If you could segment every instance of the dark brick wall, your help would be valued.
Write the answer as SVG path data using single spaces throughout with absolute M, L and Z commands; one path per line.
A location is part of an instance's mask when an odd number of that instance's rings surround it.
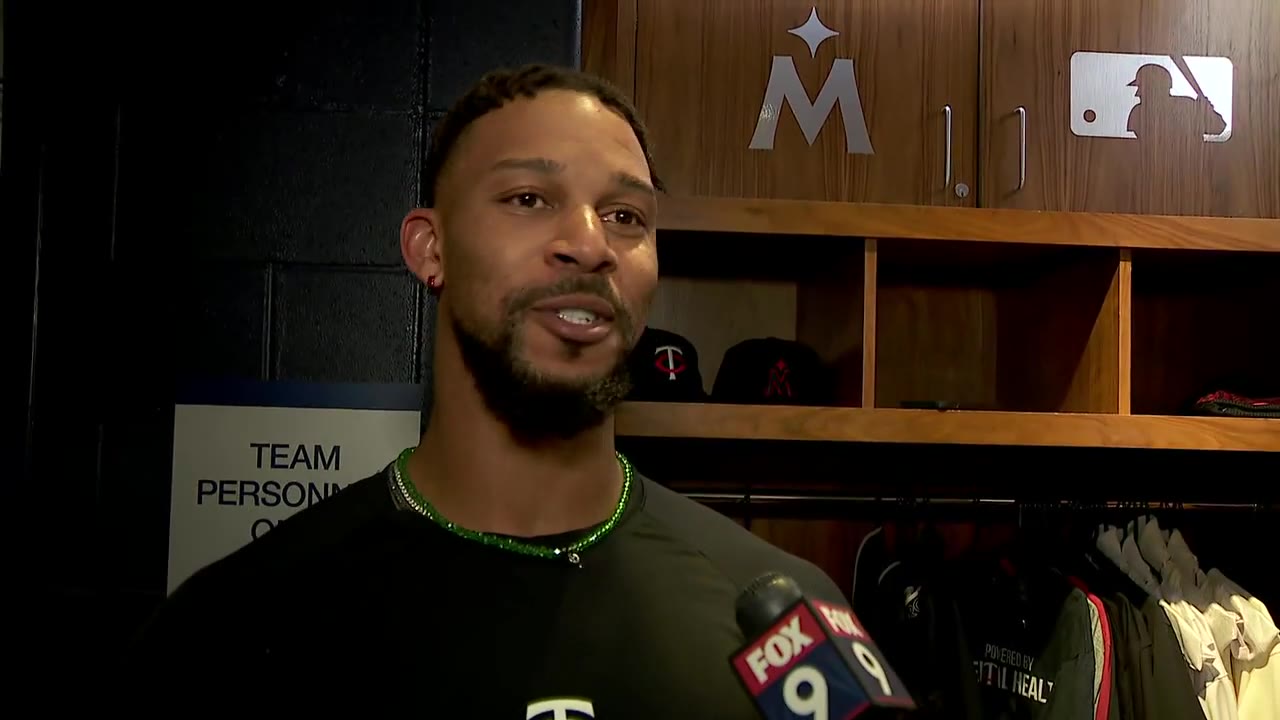
M 7 3 L 4 151 L 6 282 L 19 291 L 3 317 L 14 369 L 6 369 L 6 418 L 17 422 L 10 477 L 5 478 L 7 530 L 23 570 L 21 595 L 36 656 L 111 652 L 161 598 L 165 587 L 173 388 L 186 378 L 219 377 L 329 381 L 423 382 L 433 314 L 428 297 L 400 264 L 397 225 L 421 195 L 422 156 L 434 121 L 470 83 L 491 67 L 537 60 L 579 65 L 580 0 L 437 0 L 321 0 L 304 3 L 233 2 L 156 11 L 67 8 L 49 3 Z

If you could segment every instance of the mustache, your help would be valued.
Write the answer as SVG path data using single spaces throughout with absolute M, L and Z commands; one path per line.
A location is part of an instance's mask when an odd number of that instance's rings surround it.
M 598 275 L 576 275 L 565 278 L 550 285 L 522 290 L 515 294 L 508 302 L 508 316 L 513 317 L 532 308 L 532 306 L 544 300 L 570 294 L 589 294 L 600 298 L 611 305 L 616 321 L 629 328 L 631 324 L 631 314 L 606 278 Z

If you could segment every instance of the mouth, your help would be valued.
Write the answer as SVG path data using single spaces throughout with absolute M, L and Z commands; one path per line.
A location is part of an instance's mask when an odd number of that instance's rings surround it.
M 560 319 L 569 323 L 587 326 L 598 323 L 611 323 L 614 319 L 614 311 L 611 304 L 599 296 L 584 294 L 576 294 L 556 297 L 540 302 L 533 306 L 534 310 L 554 313 Z
M 532 307 L 543 324 L 555 335 L 566 341 L 584 344 L 597 342 L 610 334 L 615 318 L 614 309 L 610 303 L 596 295 L 576 294 L 556 297 L 538 303 Z

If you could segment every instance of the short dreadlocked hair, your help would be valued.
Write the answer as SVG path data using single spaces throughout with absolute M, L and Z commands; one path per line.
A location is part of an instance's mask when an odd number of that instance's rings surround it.
M 468 126 L 479 118 L 520 97 L 532 99 L 544 90 L 568 90 L 590 95 L 620 115 L 629 123 L 643 151 L 653 185 L 659 191 L 665 190 L 656 172 L 645 127 L 632 103 L 620 90 L 599 77 L 573 69 L 545 64 L 530 64 L 514 69 L 499 69 L 487 74 L 452 106 L 435 131 L 425 164 L 424 191 L 424 207 L 434 207 L 437 197 L 437 185 L 443 169 L 459 138 Z

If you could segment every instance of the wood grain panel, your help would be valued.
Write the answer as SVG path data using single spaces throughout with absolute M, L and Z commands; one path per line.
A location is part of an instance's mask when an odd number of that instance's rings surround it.
M 610 81 L 629 97 L 634 99 L 635 81 L 636 0 L 584 0 L 582 40 L 582 66 L 584 70 Z
M 619 0 L 584 0 L 583 7 L 581 50 L 582 54 L 582 69 L 612 82 L 616 82 L 619 72 L 615 50 L 617 42 L 616 30 Z
M 1117 448 L 1228 450 L 1280 452 L 1280 427 L 1275 420 L 1239 418 L 1180 417 L 1173 416 L 957 411 L 703 404 L 624 403 L 616 414 L 616 433 L 621 436 L 640 437 L 898 443 Z
M 840 519 L 767 517 L 751 519 L 749 527 L 752 532 L 777 547 L 815 564 L 825 571 L 847 597 L 852 589 L 854 564 L 859 543 L 871 527 L 866 523 L 855 523 Z
M 771 336 L 792 340 L 796 338 L 797 292 L 795 282 L 759 280 L 738 280 L 703 277 L 665 277 L 660 280 L 648 317 L 648 325 L 683 335 L 696 348 L 705 389 L 710 392 L 725 351 L 734 345 L 749 338 Z
M 673 194 L 791 198 L 972 205 L 973 194 L 962 200 L 953 192 L 956 181 L 975 185 L 977 74 L 977 4 L 967 0 L 872 0 L 856 3 L 828 0 L 643 0 L 638 6 L 636 53 L 636 100 L 653 134 L 657 163 Z M 765 92 L 775 56 L 790 58 L 811 104 L 818 98 L 836 59 L 851 59 L 873 154 L 851 154 L 847 149 L 840 108 L 832 109 L 810 146 L 788 101 L 777 107 L 764 107 Z M 815 8 L 822 23 L 839 34 L 822 43 L 814 55 L 801 38 L 787 31 L 802 26 Z M 779 114 L 772 149 L 750 149 L 757 121 L 765 112 Z M 944 104 L 952 105 L 952 185 L 945 185 Z
M 863 301 L 863 314 L 862 397 L 861 406 L 867 408 L 876 407 L 875 393 L 876 379 L 876 346 L 878 299 L 878 246 L 876 238 L 865 239 L 864 258 Z
M 1111 249 L 904 240 L 885 244 L 879 259 L 877 338 L 877 407 L 897 407 L 904 401 L 941 401 L 967 408 L 1030 411 L 1118 412 L 1120 381 L 1118 251 Z
M 833 258 L 831 262 L 817 263 L 807 278 L 797 284 L 796 339 L 812 347 L 834 375 L 835 401 L 838 405 L 854 407 L 861 405 L 863 373 L 864 272 L 863 253 L 851 247 L 848 254 Z
M 705 384 L 710 389 L 725 351 L 743 340 L 770 336 L 808 343 L 836 372 L 840 404 L 858 406 L 861 382 L 861 351 L 863 243 L 837 238 L 805 238 L 803 252 L 795 252 L 795 239 L 786 236 L 723 233 L 695 236 L 677 231 L 663 231 L 658 238 L 660 281 L 649 315 L 649 324 L 685 335 L 697 348 Z
M 1270 219 L 1163 216 L 1110 213 L 1054 212 L 980 208 L 948 208 L 910 205 L 702 197 L 664 197 L 659 216 L 660 230 L 704 231 L 801 235 L 827 235 L 859 238 L 874 237 L 888 243 L 895 239 L 926 239 L 1112 247 L 1280 252 L 1280 220 Z
M 1135 253 L 1133 261 L 1133 413 L 1184 413 L 1198 397 L 1218 389 L 1258 397 L 1280 396 L 1280 334 L 1276 330 L 1280 307 L 1280 255 L 1235 255 L 1213 254 L 1189 259 L 1177 253 Z M 1275 429 L 1280 435 L 1280 420 Z
M 1119 352 L 1120 358 L 1119 413 L 1124 416 L 1132 413 L 1132 377 L 1133 373 L 1132 354 L 1132 323 L 1133 303 L 1132 280 L 1132 250 L 1122 249 L 1120 253 L 1120 261 L 1117 273 L 1117 279 L 1119 298 Z
M 886 283 L 882 281 L 877 290 L 876 386 L 875 399 L 877 407 L 898 407 L 902 401 L 939 401 L 956 402 L 968 407 L 993 407 L 997 405 L 997 294 L 993 288 Z
M 1005 290 L 1000 294 L 999 404 L 1001 408 L 1082 412 L 1119 413 L 1121 390 L 1121 336 L 1122 300 L 1119 251 L 1103 250 L 1099 252 L 1082 252 L 1028 279 L 1023 285 Z
M 1270 0 L 1045 0 L 986 0 L 983 4 L 981 206 L 1032 209 L 1224 216 L 1280 217 L 1280 45 L 1280 4 Z M 1204 119 L 1178 100 L 1149 101 L 1155 123 L 1139 123 L 1146 130 L 1133 139 L 1076 136 L 1071 130 L 1071 57 L 1076 51 L 1178 55 L 1226 56 L 1234 65 L 1233 135 L 1227 142 L 1203 142 Z M 1131 77 L 1082 76 L 1097 88 L 1090 97 L 1124 98 Z M 1020 125 L 1016 108 L 1027 108 L 1026 183 L 1020 190 Z M 1103 101 L 1095 112 L 1127 112 L 1126 104 Z

